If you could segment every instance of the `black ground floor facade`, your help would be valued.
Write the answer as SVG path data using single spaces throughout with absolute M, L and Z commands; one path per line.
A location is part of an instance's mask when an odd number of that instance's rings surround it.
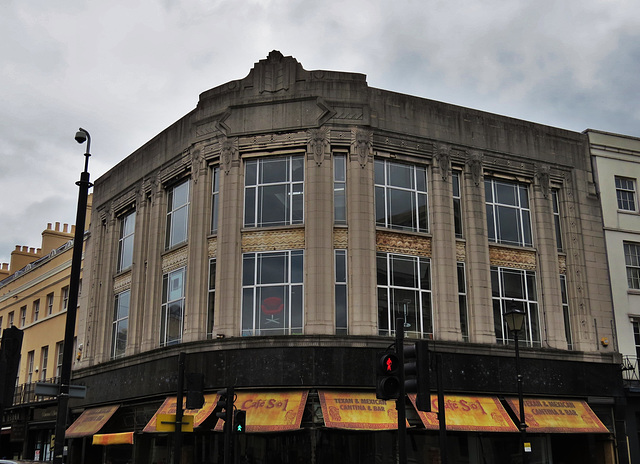
M 303 407 L 296 427 L 287 430 L 267 429 L 235 436 L 235 463 L 396 463 L 397 429 L 360 430 L 339 426 L 321 402 L 323 392 L 335 391 L 375 396 L 375 366 L 379 352 L 391 344 L 390 339 L 374 337 L 333 338 L 329 337 L 273 337 L 195 343 L 101 364 L 75 372 L 73 383 L 87 386 L 87 398 L 71 402 L 70 425 L 85 411 L 112 405 L 117 408 L 97 433 L 103 435 L 131 433 L 133 443 L 94 446 L 91 434 L 70 439 L 68 462 L 75 464 L 104 463 L 168 464 L 172 462 L 175 435 L 171 433 L 147 433 L 145 429 L 165 400 L 176 394 L 179 351 L 186 352 L 186 372 L 203 372 L 205 379 L 205 392 L 213 394 L 221 388 L 232 387 L 247 395 L 257 391 L 284 394 L 293 391 L 304 391 Z M 624 392 L 617 359 L 614 355 L 588 358 L 578 353 L 522 349 L 521 353 L 525 398 L 550 402 L 579 402 L 585 404 L 606 428 L 604 432 L 527 433 L 529 463 L 629 463 L 627 438 L 624 428 Z M 431 352 L 440 354 L 442 387 L 445 397 L 491 398 L 509 414 L 511 422 L 517 424 L 516 414 L 509 407 L 509 399 L 516 397 L 516 373 L 512 347 L 432 343 Z M 473 423 L 465 430 L 447 430 L 445 441 L 439 431 L 428 428 L 411 403 L 407 401 L 407 462 L 438 464 L 446 451 L 449 463 L 473 464 L 521 462 L 520 434 L 515 429 L 507 432 L 474 430 Z M 224 463 L 223 433 L 216 429 L 216 419 L 209 415 L 190 433 L 183 433 L 182 464 Z M 46 456 L 46 423 L 35 424 L 33 412 L 26 420 L 22 442 L 8 440 L 9 434 L 1 436 L 3 450 L 8 443 L 12 450 L 21 449 L 21 457 L 33 459 L 37 450 L 41 460 Z M 431 362 L 432 395 L 437 392 L 435 364 Z

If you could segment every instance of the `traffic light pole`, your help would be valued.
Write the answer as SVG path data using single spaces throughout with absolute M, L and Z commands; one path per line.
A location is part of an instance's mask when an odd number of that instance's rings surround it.
M 184 384 L 185 368 L 185 353 L 180 351 L 178 358 L 178 377 L 177 386 L 176 409 L 175 429 L 174 440 L 174 464 L 181 464 L 182 446 L 182 438 L 183 440 L 182 432 Z
M 396 355 L 398 355 L 400 368 L 399 396 L 396 402 L 396 407 L 398 415 L 398 460 L 400 464 L 407 464 L 406 445 L 406 398 L 404 364 L 404 318 L 396 318 Z

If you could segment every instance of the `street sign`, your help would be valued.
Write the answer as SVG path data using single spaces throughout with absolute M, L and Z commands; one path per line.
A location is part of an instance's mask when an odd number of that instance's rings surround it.
M 156 432 L 175 432 L 176 428 L 176 414 L 158 414 L 156 418 Z M 182 422 L 182 432 L 193 432 L 194 424 L 194 415 L 183 415 Z

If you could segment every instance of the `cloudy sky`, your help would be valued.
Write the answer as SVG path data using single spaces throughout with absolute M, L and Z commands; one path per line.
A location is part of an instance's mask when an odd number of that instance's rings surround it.
M 296 58 L 307 70 L 323 69 L 364 73 L 370 86 L 456 104 L 577 131 L 591 128 L 640 137 L 640 3 L 636 0 L 334 0 L 109 0 L 0 0 L 0 262 L 8 262 L 15 245 L 38 247 L 47 222 L 75 222 L 77 186 L 85 148 L 73 140 L 78 126 L 87 129 L 92 137 L 90 172 L 94 180 L 156 134 L 194 108 L 202 91 L 246 76 L 255 63 L 275 49 Z

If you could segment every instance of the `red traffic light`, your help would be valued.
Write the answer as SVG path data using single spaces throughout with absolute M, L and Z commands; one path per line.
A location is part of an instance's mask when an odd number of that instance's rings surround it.
M 379 365 L 378 367 L 381 374 L 390 375 L 395 375 L 399 372 L 400 368 L 400 364 L 399 359 L 394 353 L 386 353 L 379 357 Z

